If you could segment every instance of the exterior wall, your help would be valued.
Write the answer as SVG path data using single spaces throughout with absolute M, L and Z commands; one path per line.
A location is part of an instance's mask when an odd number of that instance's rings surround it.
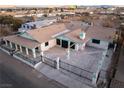
M 92 39 L 89 41 L 88 41 L 86 45 L 89 46 L 91 46 L 97 48 L 104 49 L 108 49 L 108 45 L 110 43 L 106 41 L 101 41 L 100 39 L 100 44 L 92 43 Z
M 75 49 L 76 51 L 81 50 L 83 50 L 85 47 L 85 43 L 81 44 L 77 44 L 75 45 Z
M 48 41 L 49 43 L 49 45 L 47 46 L 45 46 L 45 42 L 41 44 L 41 51 L 45 51 L 48 50 L 56 45 L 56 39 L 53 39 Z

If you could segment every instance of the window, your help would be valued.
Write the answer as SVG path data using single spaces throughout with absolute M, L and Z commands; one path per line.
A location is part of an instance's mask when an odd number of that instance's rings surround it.
M 68 48 L 68 41 L 64 40 L 62 40 L 62 47 L 64 48 Z
M 25 28 L 25 25 L 23 25 L 23 28 Z
M 92 39 L 92 43 L 99 44 L 100 44 L 100 40 L 94 39 Z
M 70 45 L 72 49 L 75 49 L 75 45 L 74 42 L 70 42 Z
M 56 41 L 58 46 L 59 44 L 60 46 L 60 39 L 58 39 Z
M 47 42 L 46 41 L 45 46 L 48 46 L 50 44 Z
M 27 25 L 27 29 L 29 29 L 29 25 Z

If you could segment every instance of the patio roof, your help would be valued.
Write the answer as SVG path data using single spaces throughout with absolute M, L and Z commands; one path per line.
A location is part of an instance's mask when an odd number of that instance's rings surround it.
M 9 36 L 2 38 L 5 40 L 7 40 L 14 43 L 31 49 L 38 47 L 36 46 L 39 46 L 40 43 L 36 42 L 37 41 L 30 40 L 17 35 L 11 35 L 13 36 Z

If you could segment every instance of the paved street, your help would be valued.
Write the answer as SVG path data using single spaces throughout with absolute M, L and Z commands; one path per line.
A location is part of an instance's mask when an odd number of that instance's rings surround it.
M 124 82 L 124 48 L 122 46 L 120 54 L 119 61 L 117 68 L 117 71 L 115 75 L 115 79 L 120 81 L 123 82 Z
M 117 55 L 118 53 L 118 57 L 116 67 L 116 71 L 114 77 L 111 82 L 110 87 L 111 88 L 124 88 L 124 66 L 123 68 L 124 64 L 124 44 L 122 48 L 121 46 L 119 47 L 117 53 L 118 51 Z M 117 57 L 117 56 L 116 55 L 116 57 Z
M 23 63 L 16 59 L 15 59 L 9 55 L 8 55 L 0 50 L 0 87 L 10 87 L 25 88 L 30 88 L 28 87 L 35 88 L 47 88 L 51 87 L 49 88 L 54 87 L 66 87 L 53 80 L 49 79 L 45 76 L 39 72 L 27 65 Z

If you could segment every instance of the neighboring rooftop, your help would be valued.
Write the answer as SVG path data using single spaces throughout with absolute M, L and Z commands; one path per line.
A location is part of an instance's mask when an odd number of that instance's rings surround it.
M 24 24 L 32 26 L 36 25 L 37 28 L 44 27 L 42 26 L 47 26 L 53 23 L 55 20 L 44 20 L 42 21 L 38 21 L 26 23 Z

